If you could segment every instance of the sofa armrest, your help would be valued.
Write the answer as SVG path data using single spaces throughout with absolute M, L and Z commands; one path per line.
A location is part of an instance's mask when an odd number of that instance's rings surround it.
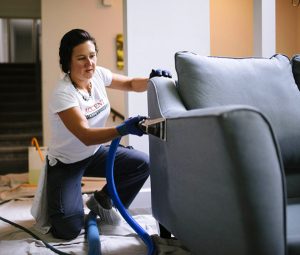
M 237 105 L 222 107 L 217 107 L 187 111 L 178 100 L 178 95 L 173 91 L 171 95 L 160 93 L 160 91 L 171 89 L 169 85 L 162 87 L 156 82 L 152 84 L 155 88 L 152 92 L 159 91 L 159 98 L 155 93 L 149 96 L 151 103 L 149 107 L 150 117 L 166 117 L 166 126 L 167 140 L 163 141 L 155 137 L 149 136 L 152 203 L 153 216 L 179 239 L 195 254 L 284 254 L 286 229 L 285 222 L 285 189 L 284 176 L 279 149 L 270 124 L 263 114 L 251 107 Z M 171 104 L 172 99 L 177 102 Z
M 155 77 L 149 80 L 148 93 L 148 104 L 149 114 L 153 118 L 165 117 L 166 118 L 170 116 L 176 116 L 176 115 L 186 111 L 186 109 L 177 91 L 176 87 L 175 80 L 164 78 L 159 77 Z

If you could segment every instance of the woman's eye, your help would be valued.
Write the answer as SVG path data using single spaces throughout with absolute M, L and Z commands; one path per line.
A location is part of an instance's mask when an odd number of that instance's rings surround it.
M 84 61 L 88 59 L 94 59 L 96 56 L 96 54 L 90 54 L 92 55 L 79 57 L 76 59 L 79 61 Z

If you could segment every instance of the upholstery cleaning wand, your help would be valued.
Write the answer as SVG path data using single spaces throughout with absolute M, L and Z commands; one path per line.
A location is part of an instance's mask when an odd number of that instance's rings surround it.
M 114 204 L 119 211 L 122 216 L 126 221 L 140 237 L 146 245 L 148 249 L 148 255 L 152 255 L 155 254 L 155 249 L 153 241 L 150 236 L 132 217 L 127 211 L 121 201 L 119 197 L 115 186 L 114 177 L 114 162 L 117 149 L 121 138 L 120 137 L 113 140 L 110 147 L 107 160 L 106 169 L 106 175 L 108 190 L 112 200 Z M 145 119 L 139 122 L 139 127 L 144 133 L 153 135 L 165 141 L 166 139 L 166 121 L 163 117 L 159 119 Z
M 139 126 L 142 131 L 147 134 L 150 134 L 159 138 L 164 141 L 166 141 L 166 120 L 165 118 L 149 119 L 148 118 L 139 122 Z

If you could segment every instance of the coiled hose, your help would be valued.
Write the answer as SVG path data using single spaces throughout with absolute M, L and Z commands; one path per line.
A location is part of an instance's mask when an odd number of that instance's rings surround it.
M 153 255 L 155 250 L 153 242 L 149 234 L 135 221 L 127 211 L 121 201 L 118 195 L 115 184 L 114 179 L 114 162 L 117 149 L 119 145 L 120 141 L 121 138 L 115 138 L 112 142 L 110 146 L 110 147 L 106 164 L 106 175 L 108 190 L 111 198 L 115 206 L 119 211 L 128 224 L 132 227 L 135 232 L 136 232 L 146 245 L 148 249 L 148 255 Z

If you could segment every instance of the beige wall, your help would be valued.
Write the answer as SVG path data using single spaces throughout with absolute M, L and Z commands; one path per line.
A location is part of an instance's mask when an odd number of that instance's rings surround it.
M 90 32 L 96 39 L 99 47 L 98 64 L 106 67 L 110 69 L 114 72 L 118 72 L 116 65 L 115 40 L 117 33 L 122 33 L 123 29 L 123 11 L 122 0 L 111 0 L 112 7 L 104 7 L 100 5 L 101 1 L 95 0 L 42 0 L 42 82 L 43 104 L 44 145 L 47 145 L 49 140 L 48 117 L 48 107 L 49 97 L 56 83 L 57 79 L 62 75 L 59 67 L 58 50 L 61 37 L 69 30 L 75 28 L 82 28 Z M 113 107 L 120 112 L 124 112 L 124 94 L 121 92 L 117 93 L 109 92 L 110 101 Z
M 299 54 L 300 44 L 300 7 L 292 7 L 291 1 L 283 0 L 276 0 L 276 52 L 284 54 L 290 57 L 298 52 Z
M 297 10 L 297 32 L 296 30 L 297 38 L 296 53 L 299 54 L 300 54 L 300 7 L 298 7 Z
M 253 56 L 253 0 L 210 0 L 210 21 L 211 33 L 210 37 L 211 43 L 211 55 L 240 57 L 245 56 Z
M 226 56 L 235 56 L 240 57 L 253 55 L 253 0 L 210 0 L 211 6 L 210 10 L 211 18 L 211 55 Z M 295 54 L 300 53 L 300 7 L 293 7 L 291 1 L 283 0 L 276 0 L 276 52 L 284 54 L 291 57 Z

